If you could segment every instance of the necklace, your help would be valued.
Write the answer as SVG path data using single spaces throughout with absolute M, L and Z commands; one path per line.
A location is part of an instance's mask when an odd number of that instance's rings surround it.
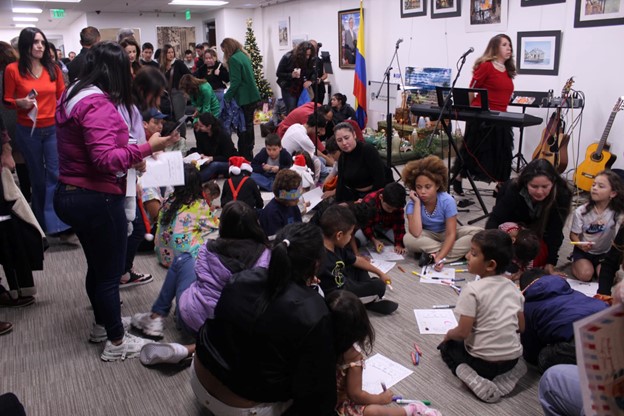
M 430 214 L 426 206 L 423 206 L 424 211 L 427 217 L 431 218 L 434 217 L 437 211 L 437 199 L 436 197 L 436 201 L 432 212 Z
M 494 60 L 492 61 L 491 61 L 495 67 L 501 70 L 507 69 L 506 68 L 504 64 L 499 62 L 499 61 Z
M 599 212 L 597 206 L 594 206 L 594 210 L 595 210 L 597 216 L 598 216 L 595 223 L 599 225 L 604 225 L 604 217 L 608 208 L 606 207 L 601 211 L 603 212 Z
M 41 74 L 40 72 L 39 76 L 35 75 L 33 71 L 30 69 L 28 69 L 29 74 L 34 78 L 37 79 L 39 79 L 41 75 Z

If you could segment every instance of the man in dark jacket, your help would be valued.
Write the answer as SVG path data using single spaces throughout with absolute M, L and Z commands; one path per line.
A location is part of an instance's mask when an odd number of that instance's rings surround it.
M 86 53 L 96 43 L 100 41 L 100 33 L 98 29 L 92 26 L 89 26 L 82 29 L 80 33 L 80 44 L 83 46 L 80 52 L 68 65 L 68 75 L 70 81 L 74 81 L 79 75 L 84 65 Z

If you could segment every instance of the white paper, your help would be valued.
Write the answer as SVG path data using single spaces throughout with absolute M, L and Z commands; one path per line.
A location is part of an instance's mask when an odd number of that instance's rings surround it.
M 126 178 L 126 196 L 129 197 L 136 197 L 137 181 L 137 173 L 136 169 L 132 168 L 130 168 L 127 173 Z
M 574 323 L 576 354 L 577 362 L 580 375 L 580 381 L 584 410 L 586 415 L 619 415 L 624 414 L 624 406 L 622 402 L 622 392 L 624 388 L 624 349 L 621 344 L 624 337 L 624 305 L 620 304 L 604 310 Z
M 302 196 L 306 202 L 310 204 L 307 207 L 307 209 L 310 210 L 312 209 L 322 201 L 322 193 L 323 195 L 322 187 L 317 187 L 303 194 Z
M 171 152 L 163 152 L 158 154 L 156 160 L 151 156 L 145 159 L 147 164 L 146 171 L 141 178 L 141 187 L 158 187 L 170 185 L 173 186 L 184 185 L 184 170 L 182 153 L 179 151 L 173 151 Z
M 419 274 L 421 284 L 422 283 L 433 284 L 443 284 L 444 281 L 453 283 L 453 279 L 455 279 L 455 268 L 444 268 L 439 272 L 434 270 L 433 265 L 427 266 L 427 274 L 423 274 L 422 268 Z
M 387 262 L 389 261 L 371 259 L 371 264 L 373 265 L 379 269 L 384 273 L 388 273 L 396 264 L 397 263 L 391 262 Z
M 370 257 L 375 260 L 394 261 L 399 261 L 404 260 L 403 256 L 394 252 L 394 246 L 384 246 L 383 252 L 378 253 L 372 248 L 369 249 Z
M 571 278 L 566 278 L 567 281 L 573 290 L 579 291 L 587 296 L 592 297 L 597 293 L 598 287 L 598 282 L 584 282 Z
M 399 364 L 380 354 L 376 354 L 366 360 L 366 365 L 363 371 L 362 382 L 362 389 L 371 394 L 378 394 L 382 392 L 381 382 L 383 382 L 388 389 L 413 373 L 414 372 Z
M 420 334 L 446 334 L 451 329 L 457 326 L 457 321 L 453 312 L 452 309 L 415 309 L 414 311 Z
M 202 158 L 202 157 L 199 153 L 195 152 L 190 154 L 183 158 L 184 163 L 190 163 L 195 162 L 195 165 L 199 167 L 206 163 L 208 163 L 209 158 Z

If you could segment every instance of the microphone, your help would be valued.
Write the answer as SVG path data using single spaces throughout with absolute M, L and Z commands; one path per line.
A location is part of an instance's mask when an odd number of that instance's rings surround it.
M 323 45 L 321 42 L 317 42 L 317 48 L 320 49 Z
M 398 48 L 400 43 L 403 42 L 403 38 L 399 38 L 396 43 L 396 48 Z
M 474 48 L 472 47 L 470 47 L 460 58 L 460 59 L 464 59 L 465 58 L 470 54 L 474 52 Z

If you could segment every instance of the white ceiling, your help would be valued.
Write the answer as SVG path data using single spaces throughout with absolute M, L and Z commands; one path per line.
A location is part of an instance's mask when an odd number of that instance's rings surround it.
M 0 0 L 0 29 L 14 29 L 12 7 L 37 7 L 43 9 L 43 13 L 26 15 L 39 18 L 39 21 L 33 24 L 43 31 L 61 30 L 84 13 L 99 11 L 113 13 L 136 13 L 137 15 L 141 12 L 183 13 L 188 9 L 193 15 L 223 8 L 255 8 L 283 2 L 285 0 L 228 0 L 229 4 L 217 7 L 199 6 L 189 6 L 169 5 L 170 0 L 83 0 L 79 3 L 63 3 L 51 1 L 36 1 Z M 50 9 L 64 9 L 66 18 L 61 19 L 52 19 L 50 15 Z

